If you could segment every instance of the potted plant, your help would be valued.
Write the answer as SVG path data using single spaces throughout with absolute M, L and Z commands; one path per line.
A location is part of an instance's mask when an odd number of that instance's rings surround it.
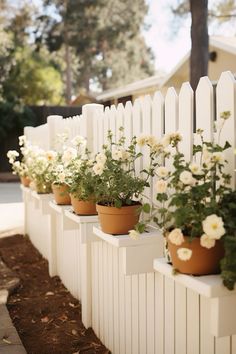
M 19 145 L 22 147 L 20 148 L 21 154 L 21 158 L 18 160 L 16 159 L 20 157 L 20 154 L 19 152 L 15 150 L 9 150 L 7 154 L 7 156 L 12 167 L 13 174 L 15 174 L 19 176 L 22 184 L 26 187 L 28 187 L 30 183 L 30 179 L 28 176 L 29 172 L 28 171 L 28 165 L 27 161 L 28 155 L 29 150 L 28 149 L 29 144 L 26 139 L 27 138 L 23 135 L 19 137 Z
M 107 233 L 112 234 L 127 234 L 129 230 L 133 228 L 138 221 L 141 208 L 141 197 L 145 187 L 149 186 L 148 180 L 150 173 L 150 169 L 144 170 L 138 173 L 135 168 L 137 161 L 143 154 L 137 151 L 137 140 L 134 136 L 127 148 L 126 140 L 123 134 L 123 128 L 120 128 L 120 140 L 116 143 L 110 130 L 108 133 L 107 138 L 107 144 L 103 146 L 103 150 L 96 155 L 96 162 L 93 167 L 94 173 L 99 176 L 96 182 L 96 188 L 95 192 L 97 203 L 97 210 L 102 230 Z
M 171 148 L 170 156 L 173 166 L 169 169 L 162 165 L 156 169 L 156 204 L 150 206 L 150 215 L 149 220 L 154 221 L 163 232 L 166 237 L 169 252 L 173 267 L 182 273 L 199 275 L 217 273 L 220 269 L 220 261 L 224 255 L 224 247 L 222 239 L 226 232 L 225 222 L 220 211 L 220 206 L 225 196 L 230 190 L 230 175 L 224 172 L 224 168 L 227 163 L 223 152 L 231 146 L 226 142 L 223 147 L 219 145 L 220 133 L 226 119 L 230 116 L 230 112 L 222 112 L 220 120 L 216 123 L 220 127 L 219 132 L 218 142 L 206 142 L 203 138 L 203 132 L 200 128 L 197 132 L 200 139 L 200 144 L 193 146 L 193 157 L 192 161 L 186 161 L 183 154 L 179 151 L 179 144 L 181 140 L 181 136 L 177 133 L 166 135 L 162 140 L 168 143 Z M 142 230 L 145 224 L 142 222 L 136 226 L 136 231 Z

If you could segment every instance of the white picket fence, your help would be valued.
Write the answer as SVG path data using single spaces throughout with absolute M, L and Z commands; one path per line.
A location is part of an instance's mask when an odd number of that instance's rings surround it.
M 26 217 L 26 231 L 33 243 L 48 261 L 51 276 L 58 274 L 64 283 L 74 296 L 82 301 L 82 318 L 86 327 L 92 326 L 97 335 L 113 353 L 126 354 L 236 354 L 236 294 L 223 288 L 219 276 L 212 276 L 195 278 L 187 276 L 177 276 L 173 278 L 167 266 L 157 259 L 153 268 L 153 260 L 162 257 L 163 249 L 161 236 L 157 232 L 144 235 L 140 241 L 131 240 L 126 236 L 115 237 L 104 234 L 97 227 L 97 218 L 81 218 L 74 215 L 66 208 L 49 204 L 50 197 L 37 197 L 27 189 L 23 188 Z M 47 124 L 36 128 L 27 127 L 24 132 L 30 141 L 44 148 L 56 148 L 56 134 L 66 132 L 71 140 L 77 133 L 87 137 L 89 149 L 96 153 L 106 141 L 106 133 L 110 128 L 118 140 L 120 126 L 124 126 L 124 133 L 128 140 L 134 135 L 150 134 L 160 137 L 165 133 L 178 130 L 183 137 L 181 148 L 187 159 L 192 159 L 192 141 L 197 142 L 197 135 L 193 133 L 194 121 L 194 104 L 193 91 L 188 83 L 184 83 L 178 96 L 173 88 L 169 89 L 165 98 L 157 91 L 153 98 L 147 96 L 136 100 L 133 105 L 129 102 L 103 110 L 103 105 L 84 105 L 81 116 L 64 119 L 58 116 L 49 116 Z M 196 92 L 196 128 L 203 128 L 205 139 L 210 140 L 214 137 L 213 124 L 222 111 L 231 111 L 231 117 L 226 123 L 221 134 L 221 143 L 228 139 L 232 146 L 226 153 L 229 162 L 228 171 L 232 176 L 232 187 L 236 185 L 235 171 L 236 165 L 234 150 L 236 143 L 236 82 L 231 72 L 226 72 L 221 75 L 215 91 L 207 76 L 201 79 Z M 144 156 L 138 168 L 140 169 L 148 163 L 148 153 L 144 151 Z M 154 192 L 152 187 L 148 191 L 150 198 Z M 46 220 L 46 226 L 42 227 Z

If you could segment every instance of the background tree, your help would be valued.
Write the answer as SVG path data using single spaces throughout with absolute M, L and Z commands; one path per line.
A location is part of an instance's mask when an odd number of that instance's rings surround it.
M 56 20 L 52 23 L 50 31 L 44 37 L 51 51 L 60 49 L 67 43 L 69 44 L 70 52 L 78 57 L 78 69 L 76 77 L 73 77 L 73 83 L 74 87 L 78 85 L 85 87 L 88 91 L 92 85 L 103 90 L 117 86 L 118 71 L 120 71 L 119 83 L 124 84 L 135 79 L 145 77 L 153 73 L 153 58 L 151 52 L 147 47 L 141 34 L 141 30 L 144 22 L 144 18 L 147 12 L 147 7 L 144 0 L 129 0 L 125 2 L 121 0 L 95 0 L 80 1 L 69 0 L 65 1 L 61 0 L 50 0 L 45 2 L 45 5 L 52 4 L 57 5 L 60 21 Z M 131 61 L 134 61 L 135 70 L 132 70 L 130 65 Z

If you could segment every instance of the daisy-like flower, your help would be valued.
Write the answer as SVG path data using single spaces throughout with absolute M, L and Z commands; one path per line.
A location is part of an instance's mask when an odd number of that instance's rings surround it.
M 212 155 L 212 161 L 220 164 L 224 162 L 225 158 L 224 154 L 221 152 L 214 152 Z
M 51 150 L 48 151 L 47 150 L 45 154 L 48 161 L 54 161 L 56 159 L 57 155 L 57 153 L 55 151 Z
M 146 143 L 147 136 L 143 135 L 137 138 L 137 144 L 141 147 L 143 147 Z
M 162 179 L 161 179 L 157 181 L 155 185 L 156 192 L 159 194 L 165 193 L 167 189 L 167 181 L 166 181 Z
M 104 169 L 104 164 L 100 163 L 98 163 L 93 166 L 93 170 L 95 174 L 95 175 L 99 175 L 99 176 L 103 173 Z
M 184 241 L 184 237 L 182 231 L 180 230 L 182 229 L 176 228 L 170 232 L 168 236 L 168 238 L 170 241 L 172 243 L 178 246 L 182 244 Z
M 72 148 L 73 147 L 68 147 L 70 148 L 67 148 L 64 152 L 62 156 L 62 159 L 63 163 L 67 164 L 73 159 L 77 157 L 77 153 L 76 149 Z
M 158 143 L 157 139 L 154 135 L 150 135 L 146 137 L 146 143 L 150 146 L 152 147 L 153 146 L 157 144 Z
M 169 172 L 169 171 L 165 166 L 161 166 L 157 168 L 156 169 L 156 173 L 158 177 L 164 178 L 168 176 Z
M 193 185 L 195 181 L 193 177 L 191 172 L 187 171 L 183 171 L 182 173 L 181 171 L 180 178 L 179 176 L 181 182 L 186 185 Z
M 87 142 L 85 138 L 82 136 L 78 135 L 74 137 L 71 142 L 74 146 L 78 146 L 83 145 L 81 146 L 86 146 Z
M 192 250 L 191 250 L 187 248 L 179 248 L 177 251 L 178 258 L 183 261 L 188 261 L 192 256 Z
M 215 240 L 209 237 L 208 235 L 204 234 L 203 234 L 200 239 L 200 242 L 201 246 L 206 248 L 209 249 L 215 246 Z
M 130 230 L 129 233 L 129 235 L 132 239 L 137 240 L 140 238 L 140 234 L 135 230 Z
M 24 135 L 20 135 L 22 136 L 19 136 L 18 140 L 19 138 L 19 145 L 21 146 L 25 145 L 26 141 L 26 136 Z
M 122 150 L 118 149 L 114 150 L 112 152 L 112 158 L 115 160 L 121 160 L 123 156 Z
M 203 173 L 202 168 L 199 164 L 195 163 L 191 163 L 189 167 L 192 173 L 192 174 L 197 175 L 202 175 Z
M 217 214 L 213 214 L 208 216 L 207 216 L 205 220 L 203 220 L 202 225 L 204 233 L 209 237 L 214 240 L 219 239 L 225 234 L 225 230 L 224 225 L 222 218 L 216 215 Z
M 58 178 L 60 183 L 64 183 L 66 178 L 66 176 L 64 172 L 60 172 L 62 173 L 59 173 Z
M 100 163 L 105 164 L 105 163 L 107 159 L 106 155 L 103 153 L 98 153 L 96 157 L 97 164 L 98 163 Z

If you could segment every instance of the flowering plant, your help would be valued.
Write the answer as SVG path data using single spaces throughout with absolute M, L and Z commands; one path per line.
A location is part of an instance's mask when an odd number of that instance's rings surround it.
M 155 171 L 156 178 L 157 180 L 155 184 L 156 192 L 156 202 L 150 205 L 149 221 L 154 221 L 158 227 L 162 229 L 164 234 L 168 234 L 168 241 L 178 246 L 185 242 L 184 236 L 190 236 L 190 241 L 196 237 L 200 238 L 201 247 L 212 248 L 215 244 L 226 232 L 223 218 L 219 211 L 219 206 L 223 199 L 225 194 L 229 191 L 230 175 L 224 172 L 224 167 L 227 162 L 224 156 L 224 151 L 230 147 L 227 141 L 224 146 L 219 146 L 219 142 L 206 142 L 203 138 L 203 131 L 199 129 L 197 133 L 200 138 L 200 143 L 193 146 L 193 156 L 192 161 L 186 161 L 184 155 L 180 152 L 179 145 L 182 138 L 178 133 L 168 134 L 163 138 L 166 143 L 167 141 L 171 150 L 169 157 L 172 159 L 172 166 L 169 168 L 165 166 L 158 166 Z M 191 258 L 192 254 L 192 250 L 185 248 L 179 248 L 177 253 L 180 260 L 187 260 Z M 223 112 L 217 124 L 219 128 L 219 134 L 218 141 L 220 138 L 220 133 L 225 121 L 230 116 L 230 112 Z M 136 226 L 137 231 L 143 228 L 146 223 L 141 223 Z
M 123 135 L 123 128 L 120 128 L 120 133 L 121 135 L 117 143 L 113 140 L 113 136 L 111 131 L 108 132 L 107 139 L 108 143 L 103 146 L 103 150 L 97 154 L 95 158 L 96 162 L 93 167 L 94 174 L 98 176 L 96 183 L 96 199 L 99 204 L 110 206 L 114 206 L 118 208 L 127 205 L 135 204 L 134 199 L 140 198 L 140 196 L 144 190 L 145 186 L 149 186 L 148 180 L 149 174 L 148 172 L 145 178 L 137 174 L 135 170 L 135 165 L 137 161 L 142 155 L 141 153 L 136 151 L 137 143 L 136 137 L 133 137 L 129 146 L 125 147 L 126 138 Z
M 18 151 L 14 150 L 10 150 L 7 152 L 7 156 L 9 160 L 9 162 L 12 166 L 13 174 L 15 174 L 21 177 L 27 177 L 28 175 L 28 166 L 29 164 L 28 159 L 28 155 L 29 151 L 28 149 L 29 143 L 24 135 L 23 135 L 19 137 L 19 142 L 21 154 L 21 158 L 20 157 L 20 153 Z M 16 159 L 20 158 L 19 160 Z

